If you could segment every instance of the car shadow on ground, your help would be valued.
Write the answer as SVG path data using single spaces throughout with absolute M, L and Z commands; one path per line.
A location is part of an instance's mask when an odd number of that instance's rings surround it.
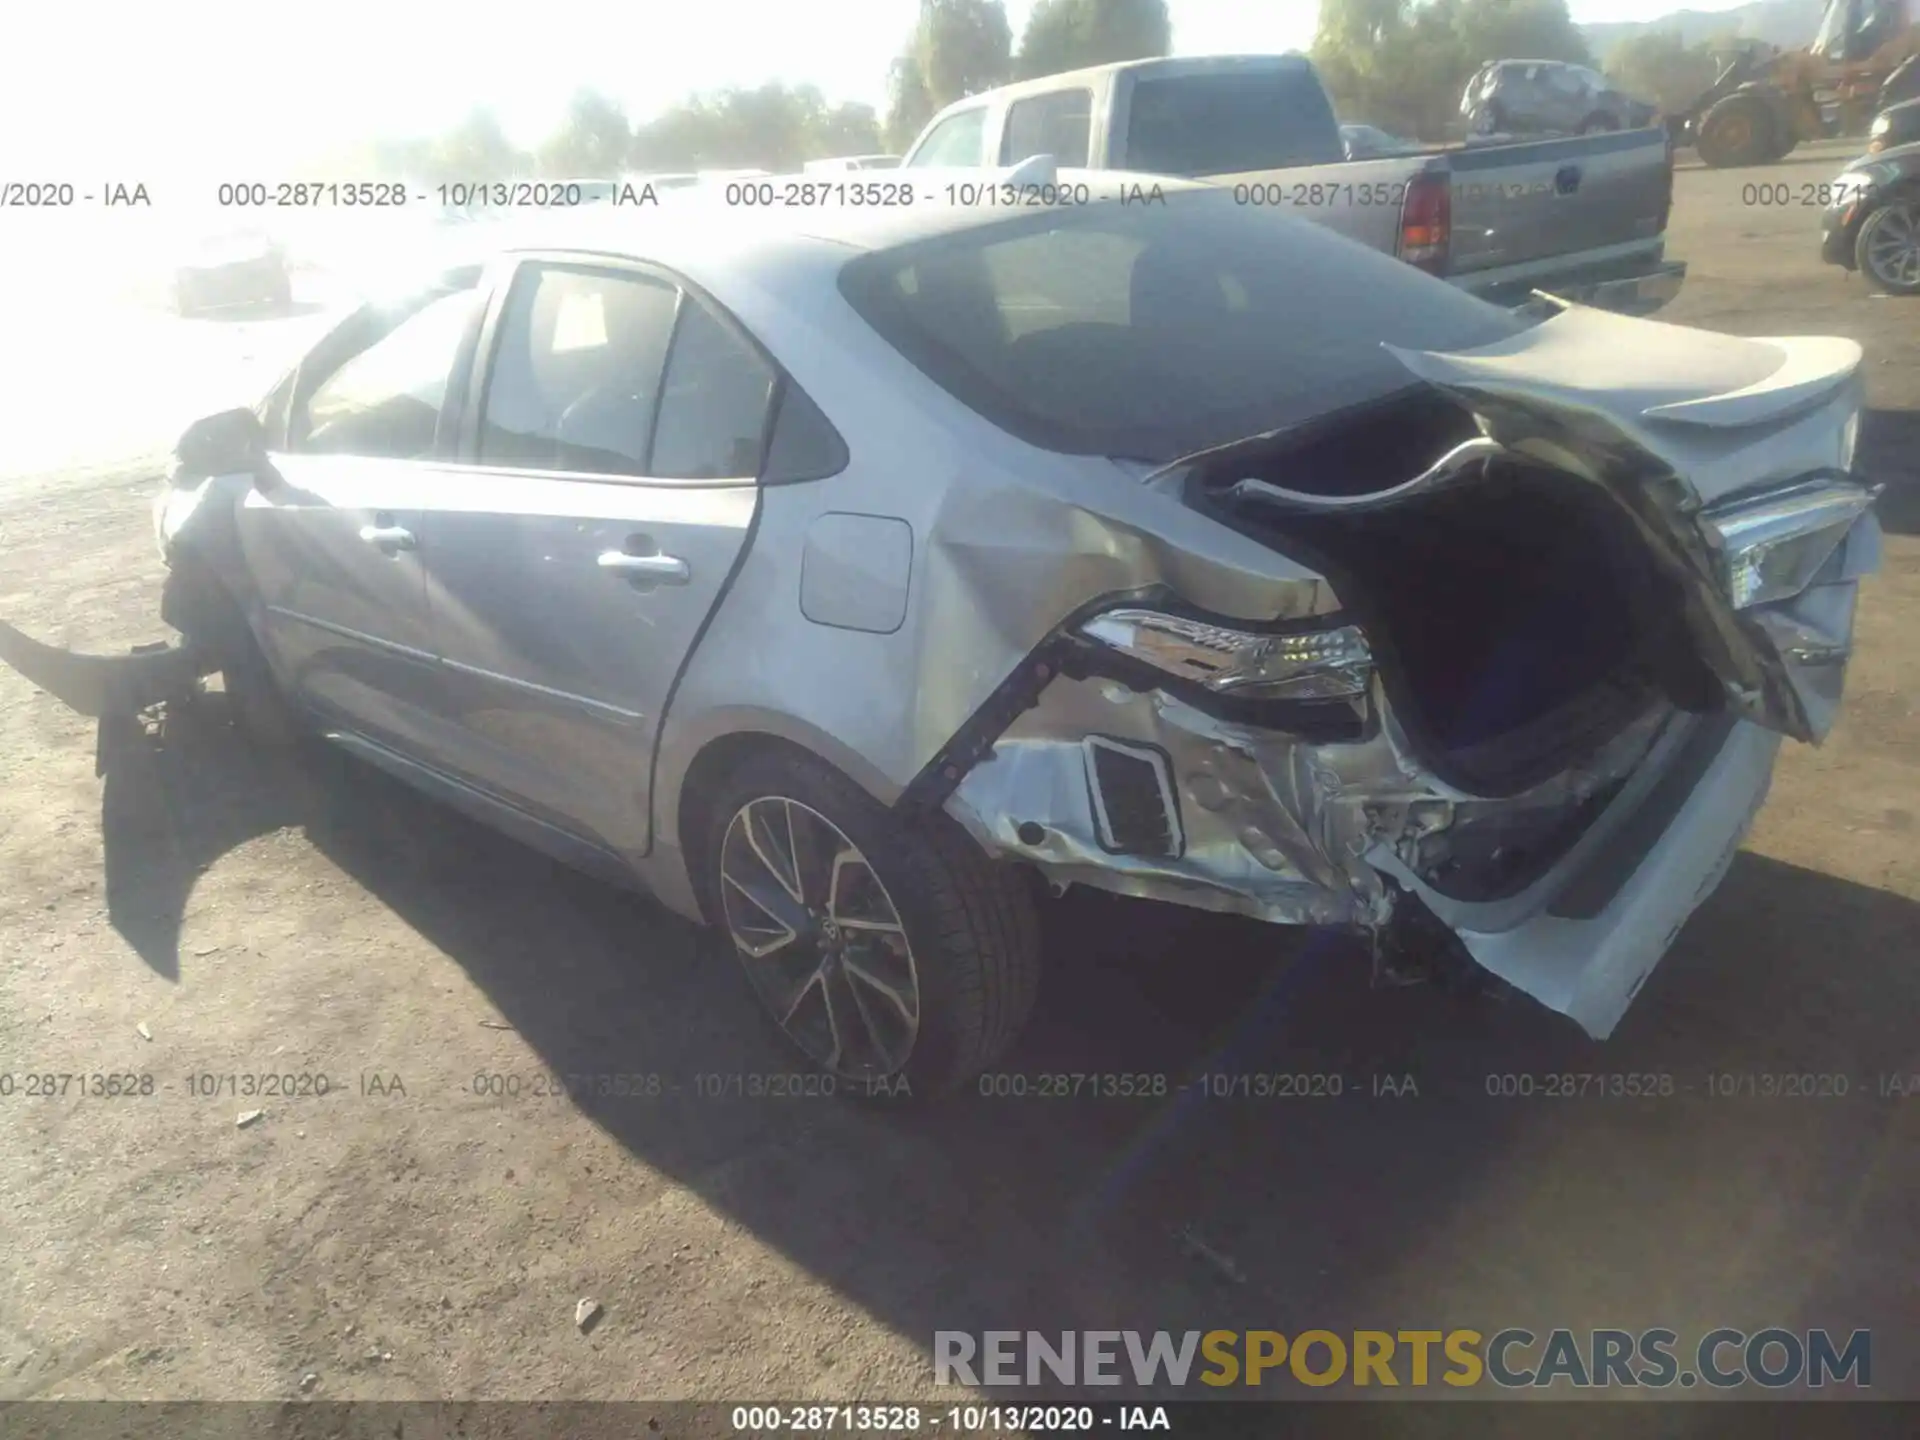
M 553 1074 L 658 1073 L 683 1093 L 649 1102 L 582 1097 L 579 1108 L 633 1154 L 923 1347 L 938 1329 L 1497 1328 L 1506 1325 L 1912 1324 L 1919 1245 L 1910 1219 L 1920 1165 L 1895 1128 L 1901 1106 L 1863 1089 L 1913 1057 L 1920 1012 L 1920 908 L 1902 897 L 1748 854 L 1692 923 L 1612 1041 L 1602 1048 L 1521 997 L 1458 999 L 1424 987 L 1376 992 L 1354 942 L 1103 897 L 1066 897 L 1045 916 L 1050 966 L 1035 1023 L 985 1090 L 925 1111 L 885 1100 L 735 1099 L 719 1078 L 800 1070 L 758 1014 L 730 958 L 651 902 L 567 870 L 332 752 L 275 760 L 238 741 L 211 704 L 175 715 L 157 734 L 121 726 L 104 740 L 103 830 L 111 922 L 156 971 L 176 976 L 179 920 L 196 875 L 243 840 L 291 826 L 464 970 Z M 1787 1102 L 1714 1094 L 1709 1074 L 1844 1073 L 1851 1097 Z M 1552 1099 L 1546 1077 L 1598 1075 L 1600 1089 Z M 1879 1355 L 1879 1393 L 1900 1393 L 1898 1356 Z M 1148 1094 L 1095 1100 L 1079 1076 Z M 1645 1096 L 1607 1095 L 1605 1075 L 1637 1077 Z
M 1889 534 L 1920 535 L 1920 412 L 1910 410 L 1870 409 L 1864 413 L 1855 461 L 1857 469 L 1887 486 L 1876 508 L 1883 527 Z M 1915 320 L 1920 324 L 1920 309 L 1916 309 Z

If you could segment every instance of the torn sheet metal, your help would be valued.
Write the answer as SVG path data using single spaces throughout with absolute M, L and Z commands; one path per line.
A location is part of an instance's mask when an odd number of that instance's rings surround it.
M 994 852 L 1030 863 L 1056 884 L 1076 884 L 1290 924 L 1384 925 L 1394 901 L 1370 855 L 1383 849 L 1401 857 L 1410 874 L 1433 869 L 1462 835 L 1489 823 L 1506 830 L 1524 830 L 1532 817 L 1555 817 L 1603 793 L 1643 759 L 1672 716 L 1657 706 L 1609 742 L 1588 764 L 1514 797 L 1489 802 L 1450 788 L 1414 760 L 1390 716 L 1357 741 L 1304 745 L 1297 737 L 1220 720 L 1173 696 L 1095 677 L 1055 679 L 1035 706 L 1012 723 L 986 758 L 960 781 L 947 808 Z M 1101 788 L 1086 759 L 1089 741 L 1114 740 L 1164 756 L 1176 808 L 1170 829 L 1181 842 L 1164 854 L 1116 854 L 1103 833 Z M 1377 688 L 1369 703 L 1385 716 Z
M 1876 490 L 1851 473 L 1860 401 L 1860 346 L 1839 338 L 1743 339 L 1575 307 L 1516 336 L 1478 350 L 1447 355 L 1386 347 L 1416 375 L 1454 395 L 1474 411 L 1489 439 L 1576 476 L 1606 485 L 1639 519 L 1644 535 L 1689 596 L 1684 622 L 1737 712 L 1792 738 L 1817 743 L 1829 731 L 1850 632 L 1851 592 L 1823 603 L 1799 592 L 1770 606 L 1743 609 L 1728 589 L 1729 536 L 1781 511 L 1772 488 L 1824 485 L 1828 513 L 1798 518 L 1803 532 L 1827 531 L 1831 550 L 1847 544 L 1851 586 L 1879 554 L 1878 527 L 1870 509 Z
M 1577 881 L 1550 900 L 1531 890 L 1496 905 L 1466 905 L 1442 895 L 1409 871 L 1397 855 L 1384 849 L 1369 857 L 1430 909 L 1482 967 L 1556 1012 L 1566 1015 L 1597 1041 L 1608 1038 L 1687 920 L 1724 879 L 1766 798 L 1781 737 L 1751 723 L 1686 717 L 1670 729 L 1615 803 L 1556 868 L 1574 872 Z M 1633 817 L 1645 807 L 1659 805 L 1659 793 L 1677 771 L 1686 784 L 1684 798 L 1656 835 L 1637 837 Z M 1584 908 L 1568 898 L 1584 877 L 1606 874 L 1622 849 L 1633 863 L 1619 866 L 1618 884 L 1602 891 L 1603 902 Z

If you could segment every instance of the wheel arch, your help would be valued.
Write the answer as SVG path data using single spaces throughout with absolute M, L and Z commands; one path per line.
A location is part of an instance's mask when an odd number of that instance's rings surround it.
M 1853 231 L 1851 270 L 1865 278 L 1872 287 L 1885 293 L 1911 298 L 1920 294 L 1905 283 L 1896 284 L 1882 281 L 1867 264 L 1864 244 L 1869 230 L 1880 216 L 1894 209 L 1903 209 L 1911 213 L 1916 222 L 1920 222 L 1920 176 L 1907 178 L 1897 186 L 1891 187 L 1883 198 L 1860 218 Z
M 253 485 L 241 476 L 220 476 L 204 481 L 194 490 L 167 495 L 185 511 L 179 519 L 163 523 L 158 538 L 168 576 L 162 592 L 162 619 L 187 637 L 218 645 L 236 640 L 232 626 L 243 623 L 257 641 L 258 595 L 239 539 L 238 513 Z
M 723 778 L 755 755 L 784 752 L 827 764 L 881 803 L 890 806 L 903 790 L 868 760 L 830 734 L 795 716 L 755 708 L 720 712 L 706 717 L 698 728 L 686 727 L 663 742 L 655 798 L 656 832 L 680 853 L 700 914 L 713 921 L 713 897 L 705 893 L 699 856 L 709 837 L 713 818 L 706 809 Z

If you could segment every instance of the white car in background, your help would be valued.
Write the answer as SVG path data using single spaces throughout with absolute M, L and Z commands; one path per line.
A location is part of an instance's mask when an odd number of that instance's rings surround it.
M 291 274 L 284 245 L 256 223 L 233 224 L 230 218 L 214 230 L 194 235 L 175 262 L 171 295 L 174 310 L 183 317 L 247 307 L 286 310 L 292 303 Z
M 826 158 L 806 162 L 802 170 L 808 174 L 845 173 L 864 170 L 897 169 L 902 161 L 900 156 L 888 154 L 868 154 L 853 156 Z

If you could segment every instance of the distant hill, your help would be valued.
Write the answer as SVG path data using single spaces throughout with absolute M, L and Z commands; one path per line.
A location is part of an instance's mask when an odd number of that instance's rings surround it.
M 1690 46 L 1729 32 L 1785 48 L 1797 48 L 1810 43 L 1816 34 L 1826 0 L 1754 0 L 1747 4 L 1719 12 L 1681 10 L 1649 22 L 1603 22 L 1580 26 L 1597 58 L 1604 63 L 1607 53 L 1621 41 L 1647 32 L 1679 30 L 1684 43 Z

